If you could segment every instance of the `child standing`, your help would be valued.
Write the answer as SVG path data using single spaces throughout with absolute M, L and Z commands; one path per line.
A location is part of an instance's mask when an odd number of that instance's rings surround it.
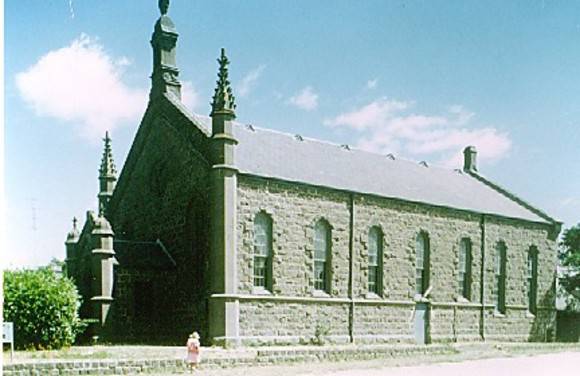
M 200 346 L 199 335 L 197 332 L 193 332 L 189 337 L 186 344 L 187 350 L 187 356 L 186 360 L 190 369 L 192 373 L 201 360 L 200 355 Z

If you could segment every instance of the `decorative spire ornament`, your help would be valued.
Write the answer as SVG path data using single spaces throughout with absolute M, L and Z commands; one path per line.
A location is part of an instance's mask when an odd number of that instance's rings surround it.
M 103 154 L 99 171 L 99 178 L 116 178 L 117 173 L 113 158 L 111 144 L 111 139 L 109 135 L 108 131 L 107 131 L 103 140 L 104 142 L 104 147 Z
M 217 84 L 211 105 L 212 107 L 212 111 L 210 115 L 213 116 L 216 114 L 225 114 L 229 115 L 233 118 L 235 118 L 235 110 L 236 106 L 234 97 L 228 76 L 228 66 L 230 62 L 225 53 L 225 49 L 222 47 L 220 57 L 217 61 L 219 65 L 218 77 Z
M 104 142 L 104 147 L 103 154 L 99 171 L 99 185 L 100 187 L 98 195 L 99 203 L 99 216 L 105 216 L 108 204 L 112 196 L 117 178 L 117 172 L 112 153 L 111 140 L 107 131 L 103 140 Z
M 67 241 L 77 242 L 79 236 L 79 232 L 77 226 L 77 222 L 78 222 L 76 217 L 73 217 L 73 221 L 72 219 L 73 225 L 72 229 L 67 235 Z
M 169 0 L 159 0 L 158 3 L 159 8 L 161 15 L 166 15 L 168 11 L 169 5 Z
M 178 37 L 178 33 L 172 20 L 167 14 L 169 6 L 169 0 L 159 0 L 158 4 L 161 15 L 155 25 L 153 34 L 151 39 L 151 43 L 153 50 L 153 59 L 152 86 L 150 94 L 150 98 L 168 93 L 181 100 L 181 84 L 178 79 L 179 73 L 176 63 L 176 45 Z

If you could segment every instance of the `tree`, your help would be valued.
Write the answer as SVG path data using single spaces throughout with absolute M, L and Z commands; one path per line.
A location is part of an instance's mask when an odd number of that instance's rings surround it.
M 564 268 L 564 273 L 560 280 L 561 286 L 571 295 L 571 299 L 575 299 L 575 302 L 569 302 L 576 306 L 580 305 L 580 223 L 564 231 L 560 245 L 560 251 L 559 256 L 561 264 Z
M 51 265 L 34 270 L 27 269 L 4 272 L 4 310 L 3 315 L 4 321 L 14 322 L 14 331 L 15 345 L 19 348 L 56 349 L 71 345 L 85 326 L 78 316 L 78 309 L 80 305 L 80 298 L 73 281 L 55 272 Z

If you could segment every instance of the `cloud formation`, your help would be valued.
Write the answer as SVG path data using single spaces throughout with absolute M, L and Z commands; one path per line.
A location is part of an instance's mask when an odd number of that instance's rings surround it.
M 107 54 L 97 40 L 81 33 L 70 45 L 47 53 L 26 70 L 16 75 L 16 85 L 23 100 L 34 109 L 38 115 L 51 117 L 73 123 L 82 135 L 91 138 L 102 135 L 105 130 L 112 130 L 123 123 L 138 120 L 144 110 L 147 100 L 147 90 L 129 87 L 122 81 L 123 69 L 131 63 L 126 57 L 114 58 Z
M 474 117 L 473 113 L 458 105 L 451 106 L 441 115 L 428 115 L 408 113 L 414 106 L 413 102 L 398 101 L 385 98 L 380 98 L 355 110 L 337 115 L 333 118 L 325 120 L 324 124 L 331 127 L 352 129 L 359 134 L 357 145 L 360 149 L 381 153 L 402 153 L 423 159 L 430 157 L 434 159 L 436 163 L 451 167 L 461 167 L 462 151 L 465 146 L 472 145 L 477 146 L 479 153 L 479 160 L 485 162 L 492 162 L 505 156 L 511 148 L 511 141 L 508 135 L 492 127 L 476 127 L 471 123 Z
M 248 95 L 252 91 L 265 68 L 265 65 L 261 65 L 247 73 L 242 79 L 239 84 L 237 88 L 237 93 L 240 97 L 244 97 Z
M 199 94 L 190 81 L 183 81 L 181 89 L 181 101 L 184 105 L 188 109 L 193 112 L 196 110 L 201 103 L 200 96 Z
M 310 111 L 315 110 L 318 106 L 318 102 L 319 94 L 315 93 L 312 87 L 308 86 L 303 88 L 300 92 L 290 98 L 287 102 L 303 110 Z
M 378 79 L 374 78 L 376 79 L 372 79 L 368 81 L 367 80 L 366 87 L 368 90 L 376 88 L 378 83 Z

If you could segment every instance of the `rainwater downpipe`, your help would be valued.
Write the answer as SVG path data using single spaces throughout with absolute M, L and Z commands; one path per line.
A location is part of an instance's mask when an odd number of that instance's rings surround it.
M 354 193 L 351 192 L 349 195 L 349 217 L 350 215 L 349 224 L 349 278 L 348 291 L 350 303 L 349 310 L 349 339 L 350 343 L 354 343 L 354 313 L 355 309 L 354 294 L 354 283 L 353 279 L 354 275 Z
M 481 260 L 480 283 L 480 299 L 481 305 L 480 328 L 480 335 L 482 340 L 485 341 L 485 276 L 485 247 L 486 249 L 485 240 L 485 216 L 483 213 L 480 220 L 481 242 Z

